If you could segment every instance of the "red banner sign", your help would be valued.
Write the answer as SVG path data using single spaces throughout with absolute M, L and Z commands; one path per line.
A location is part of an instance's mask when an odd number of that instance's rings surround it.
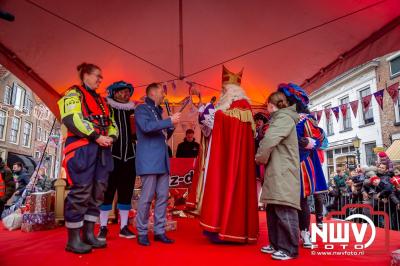
M 174 205 L 173 210 L 181 210 L 185 209 L 186 205 L 186 201 L 187 195 L 189 189 L 192 184 L 193 177 L 197 160 L 196 158 L 170 158 L 170 167 L 171 171 L 170 176 L 170 188 L 169 190 L 171 195 L 174 199 Z
M 196 158 L 171 158 L 170 161 L 170 166 L 171 170 L 170 177 L 170 188 L 189 188 L 192 183 L 196 161 Z

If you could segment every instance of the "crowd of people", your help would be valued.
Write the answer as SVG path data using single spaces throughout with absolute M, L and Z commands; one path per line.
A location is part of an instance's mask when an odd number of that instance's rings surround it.
M 12 164 L 12 168 L 9 168 L 3 160 L 4 159 L 0 158 L 0 218 L 2 215 L 2 213 L 5 208 L 14 205 L 16 202 L 21 201 L 23 202 L 23 195 L 34 192 L 46 192 L 54 189 L 54 183 L 55 179 L 51 179 L 46 173 L 46 169 L 42 166 L 38 166 L 34 172 L 30 174 L 22 162 L 16 162 Z
M 392 228 L 399 228 L 399 223 L 397 211 L 400 210 L 400 166 L 393 167 L 393 164 L 387 156 L 385 152 L 380 152 L 378 155 L 378 160 L 374 166 L 366 166 L 353 169 L 344 168 L 337 170 L 335 174 L 330 177 L 329 184 L 329 192 L 330 200 L 327 205 L 327 211 L 340 210 L 347 204 L 352 203 L 360 203 L 370 205 L 374 210 L 387 212 L 389 216 Z M 366 215 L 370 215 L 370 211 L 366 208 L 361 211 Z M 378 226 L 383 226 L 380 219 L 377 223 Z M 350 211 L 356 211 L 355 208 Z

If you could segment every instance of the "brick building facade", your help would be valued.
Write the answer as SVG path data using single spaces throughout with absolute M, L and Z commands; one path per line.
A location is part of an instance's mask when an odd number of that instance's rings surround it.
M 59 134 L 60 123 L 56 122 L 53 132 L 51 133 L 52 125 L 55 117 L 37 96 L 20 80 L 6 69 L 0 65 L 0 157 L 6 160 L 8 164 L 15 161 L 22 161 L 31 172 L 33 170 L 33 166 L 37 164 L 44 152 L 44 160 L 43 164 L 46 168 L 48 176 L 54 177 L 57 155 L 57 146 L 53 141 L 49 141 L 49 144 L 45 152 L 44 149 L 48 138 L 52 139 Z
M 383 144 L 385 148 L 389 147 L 393 141 L 400 138 L 400 112 L 399 107 L 400 103 L 398 100 L 396 104 L 394 104 L 392 99 L 385 90 L 384 96 L 383 107 L 383 111 L 380 111 L 381 117 L 381 121 Z M 389 54 L 380 58 L 380 62 L 378 67 L 376 68 L 377 82 L 377 87 L 381 89 L 385 88 L 397 82 L 400 82 L 400 51 L 393 53 Z

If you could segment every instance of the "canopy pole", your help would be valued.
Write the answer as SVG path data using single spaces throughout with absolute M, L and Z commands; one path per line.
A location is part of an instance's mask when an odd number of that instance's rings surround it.
M 179 79 L 182 80 L 184 79 L 184 65 L 183 40 L 183 27 L 182 8 L 182 0 L 179 0 L 179 51 L 179 68 L 180 66 L 179 75 Z

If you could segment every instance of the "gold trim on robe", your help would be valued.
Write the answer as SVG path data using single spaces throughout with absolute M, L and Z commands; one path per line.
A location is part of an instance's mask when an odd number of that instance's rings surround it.
M 226 115 L 237 119 L 238 119 L 242 122 L 246 122 L 251 123 L 252 129 L 254 133 L 256 131 L 256 127 L 253 116 L 253 115 L 251 111 L 252 110 L 246 109 L 233 108 L 222 112 Z

